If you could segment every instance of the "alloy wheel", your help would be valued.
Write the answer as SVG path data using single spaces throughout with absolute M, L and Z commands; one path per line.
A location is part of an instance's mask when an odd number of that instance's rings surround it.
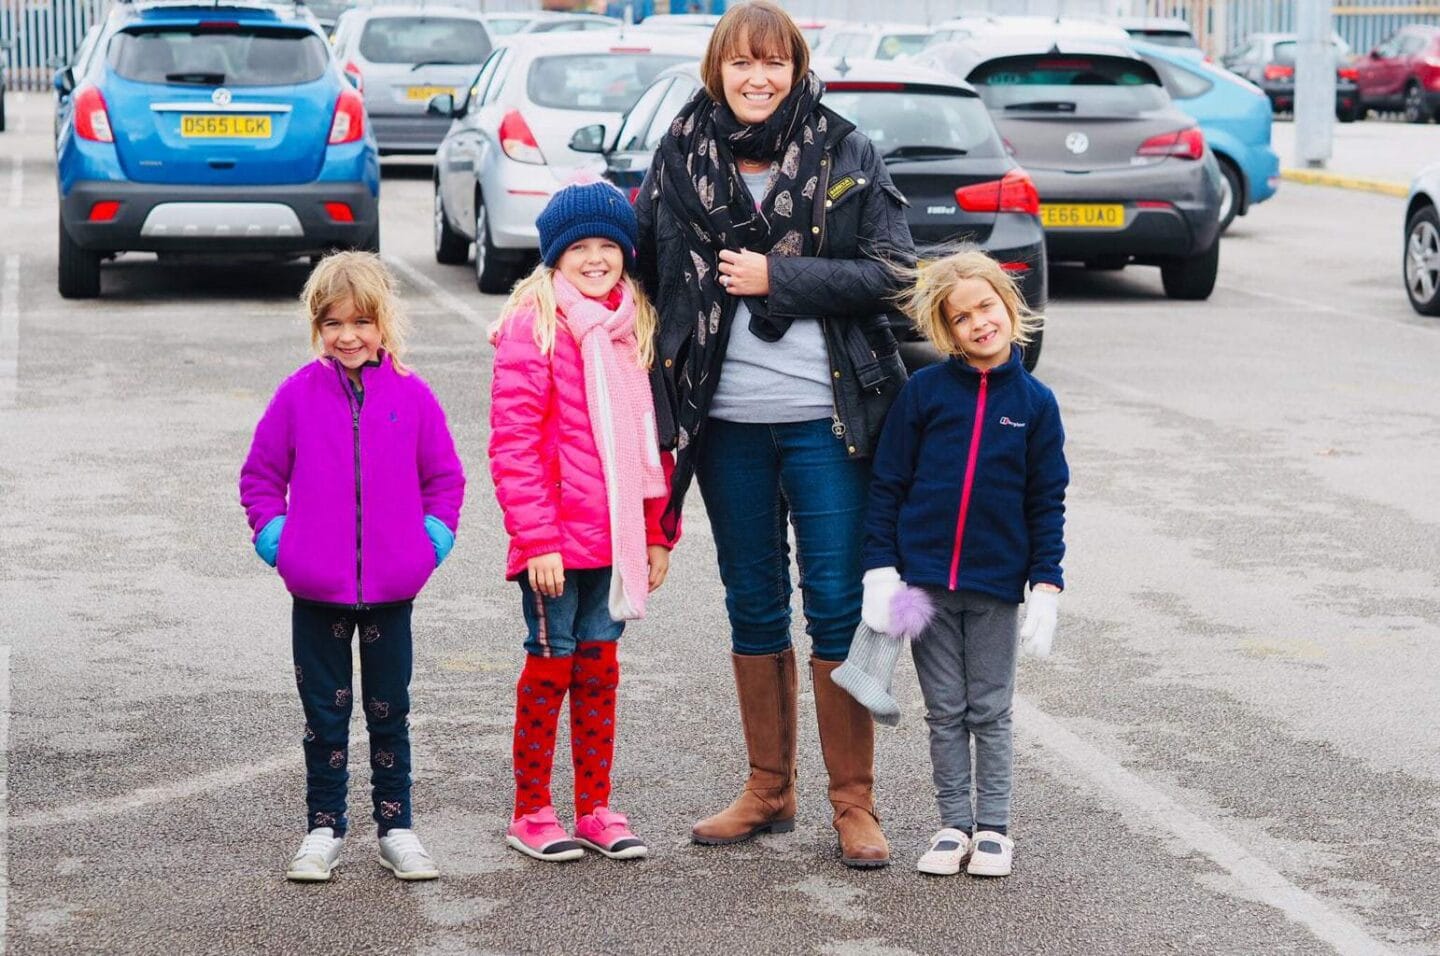
M 1440 282 L 1440 233 L 1432 222 L 1422 220 L 1414 225 L 1407 243 L 1407 253 L 1405 261 L 1405 279 L 1412 298 L 1416 302 L 1424 303 L 1433 300 Z

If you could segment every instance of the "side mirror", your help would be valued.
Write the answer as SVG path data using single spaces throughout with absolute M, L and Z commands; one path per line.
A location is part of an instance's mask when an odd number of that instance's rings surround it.
M 74 89 L 74 82 L 72 70 L 68 68 L 56 70 L 53 79 L 53 85 L 56 91 L 62 95 L 69 95 Z
M 427 102 L 426 111 L 428 115 L 450 117 L 454 117 L 454 94 L 445 93 L 435 95 Z
M 577 129 L 569 142 L 569 148 L 575 152 L 601 154 L 605 152 L 604 144 L 606 131 L 604 124 L 592 124 Z

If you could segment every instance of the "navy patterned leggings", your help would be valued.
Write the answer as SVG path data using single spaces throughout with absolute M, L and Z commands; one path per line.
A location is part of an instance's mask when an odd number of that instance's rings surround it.
M 352 712 L 353 639 L 358 631 L 364 712 L 368 730 L 375 820 L 382 836 L 390 829 L 411 827 L 411 756 L 408 725 L 410 680 L 412 672 L 411 602 L 359 610 L 296 602 L 292 614 L 292 640 L 296 680 L 306 720 L 303 744 L 307 771 L 307 829 L 330 826 L 338 837 L 347 831 L 346 801 L 349 757 L 349 725 Z

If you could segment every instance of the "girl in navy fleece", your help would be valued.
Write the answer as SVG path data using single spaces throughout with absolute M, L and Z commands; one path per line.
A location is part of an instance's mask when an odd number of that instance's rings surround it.
M 923 873 L 948 874 L 1009 875 L 1014 848 L 1008 833 L 1012 768 L 1011 712 L 1018 645 L 1033 656 L 1046 657 L 1053 641 L 1062 576 L 1064 499 L 1068 476 L 1059 411 L 1053 392 L 1023 369 L 1022 351 L 1038 324 L 1009 275 L 982 251 L 966 249 L 926 266 L 905 302 L 906 311 L 947 359 L 913 375 L 891 410 L 875 454 L 864 549 L 863 621 L 876 632 L 891 633 L 891 599 L 907 584 L 922 588 L 934 602 L 934 620 L 912 650 L 925 701 L 941 827 L 917 866 Z M 1025 625 L 1017 631 L 1018 609 L 1030 585 Z

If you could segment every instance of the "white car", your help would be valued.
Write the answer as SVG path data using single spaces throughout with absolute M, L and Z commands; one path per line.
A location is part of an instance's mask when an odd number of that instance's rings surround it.
M 537 10 L 533 11 L 512 11 L 481 14 L 481 18 L 495 37 L 509 37 L 525 33 L 572 32 L 618 28 L 623 22 L 615 18 L 597 14 Z
M 617 131 L 623 116 L 658 73 L 670 66 L 699 60 L 708 35 L 641 34 L 632 30 L 513 35 L 493 52 L 462 97 L 439 95 L 427 106 L 431 113 L 454 120 L 436 154 L 434 181 L 434 245 L 437 262 L 463 264 L 473 243 L 477 286 L 487 294 L 505 293 L 538 250 L 536 219 L 553 193 L 583 168 L 603 172 L 603 163 L 592 153 L 570 149 L 575 130 L 595 123 Z
M 1083 17 L 1055 17 L 980 14 L 943 21 L 934 28 L 932 44 L 958 42 L 981 36 L 999 35 L 1016 36 L 1061 36 L 1072 39 L 1110 39 L 1126 42 L 1130 37 L 1126 30 L 1116 23 Z
M 913 55 L 924 49 L 932 40 L 932 31 L 927 27 L 914 24 L 882 24 L 844 23 L 825 28 L 817 56 L 837 60 L 892 60 Z

